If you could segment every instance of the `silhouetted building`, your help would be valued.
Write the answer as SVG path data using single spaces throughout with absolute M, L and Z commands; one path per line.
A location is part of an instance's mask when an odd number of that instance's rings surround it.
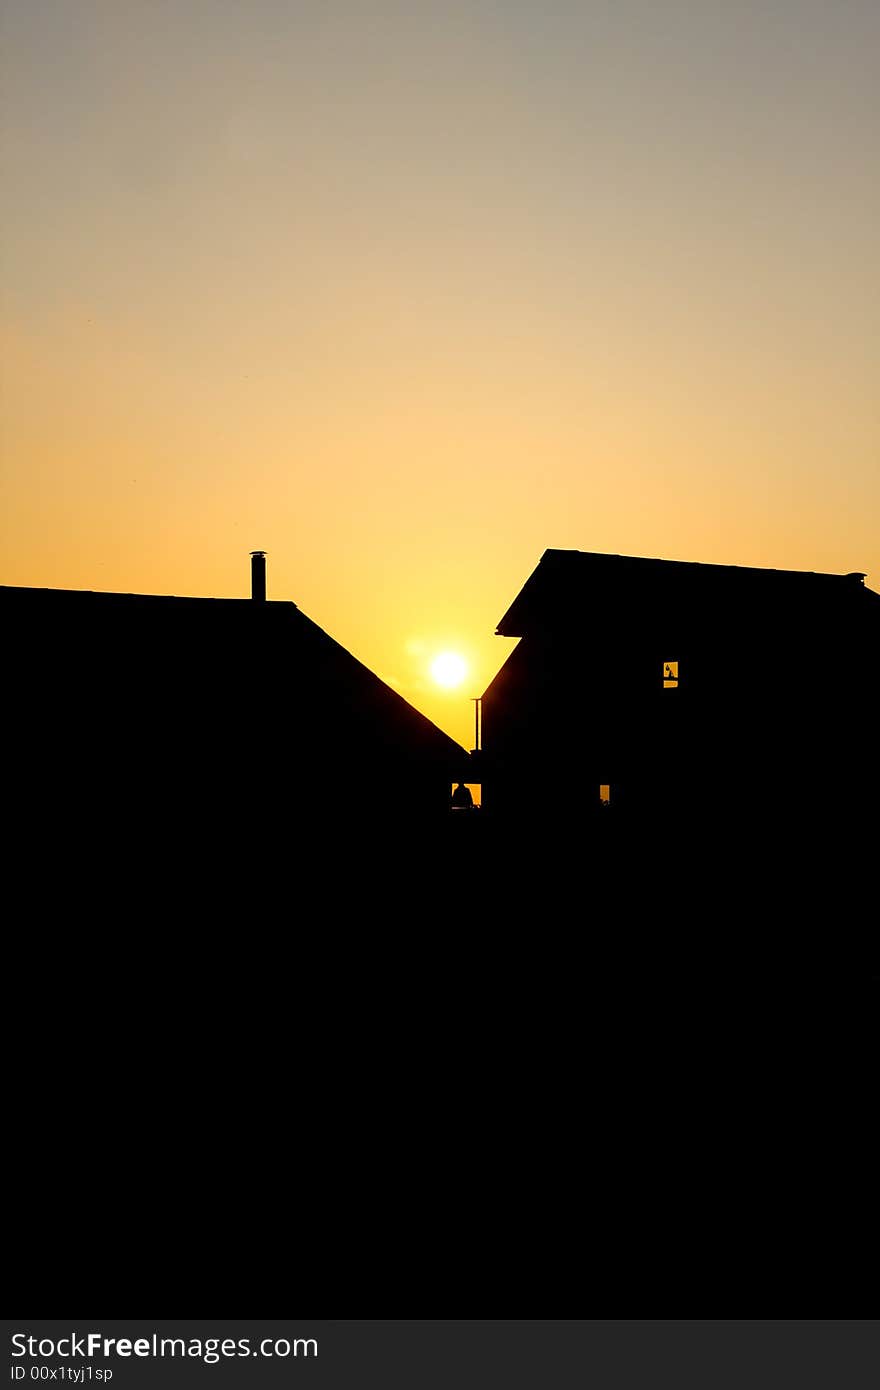
M 549 549 L 498 625 L 497 633 L 522 639 L 483 695 L 484 808 L 498 819 L 569 826 L 640 824 L 664 829 L 686 822 L 707 828 L 729 821 L 777 826 L 817 819 L 855 823 L 863 812 L 877 816 L 880 596 L 864 586 L 864 574 L 833 575 L 700 564 Z
M 429 824 L 448 815 L 450 788 L 465 755 L 462 749 L 291 603 L 265 600 L 265 559 L 258 551 L 253 564 L 254 600 L 187 598 L 7 587 L 0 589 L 7 677 L 7 786 L 19 809 L 19 826 L 30 820 L 36 833 L 76 831 L 102 856 L 107 839 L 218 834 L 260 843 L 287 839 L 306 829 L 330 838 L 341 828 L 384 833 L 383 826 Z

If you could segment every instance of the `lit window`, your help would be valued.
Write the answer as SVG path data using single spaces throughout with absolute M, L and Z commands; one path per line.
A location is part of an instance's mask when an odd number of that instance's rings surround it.
M 599 796 L 600 804 L 604 806 L 610 805 L 610 797 L 611 789 L 609 784 L 600 784 L 599 789 Z
M 663 689 L 669 689 L 678 688 L 679 680 L 679 662 L 677 661 L 667 661 L 663 663 Z
M 453 786 L 450 798 L 450 808 L 455 811 L 480 809 L 481 804 L 481 784 L 469 783 L 458 783 Z

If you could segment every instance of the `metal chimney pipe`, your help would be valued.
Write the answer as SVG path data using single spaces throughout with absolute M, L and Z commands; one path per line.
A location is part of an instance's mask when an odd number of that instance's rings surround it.
M 251 553 L 252 602 L 266 602 L 266 551 L 255 551 Z

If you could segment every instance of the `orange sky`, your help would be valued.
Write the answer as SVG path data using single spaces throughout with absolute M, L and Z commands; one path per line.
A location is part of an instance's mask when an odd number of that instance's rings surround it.
M 880 454 L 878 450 L 880 9 L 874 2 L 660 0 L 373 3 L 369 0 L 6 0 L 3 8 L 2 583 L 207 595 L 247 594 L 249 549 L 269 551 L 269 597 L 289 598 L 466 746 L 472 746 L 472 705 L 513 644 L 491 634 L 546 546 L 707 561 L 867 573 L 880 589 Z M 446 647 L 472 663 L 465 687 L 441 692 L 427 675 L 431 657 Z

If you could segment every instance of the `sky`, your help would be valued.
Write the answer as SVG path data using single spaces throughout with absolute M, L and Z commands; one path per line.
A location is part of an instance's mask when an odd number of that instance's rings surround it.
M 2 349 L 0 583 L 231 597 L 249 593 L 249 550 L 267 550 L 269 597 L 292 601 L 455 738 L 472 747 L 473 705 L 515 643 L 493 635 L 497 623 L 547 547 L 757 566 L 866 573 L 880 590 L 880 5 L 872 0 L 121 0 L 0 0 L 0 120 Z M 459 653 L 470 667 L 461 687 L 439 688 L 429 666 L 441 651 Z

